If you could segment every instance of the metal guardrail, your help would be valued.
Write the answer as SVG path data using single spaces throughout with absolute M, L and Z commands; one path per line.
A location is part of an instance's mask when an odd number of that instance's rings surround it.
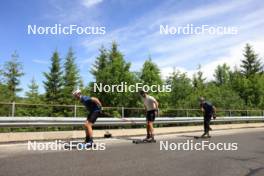
M 64 105 L 42 104 L 15 103 L 0 102 L 0 127 L 25 127 L 58 126 L 82 126 L 86 118 L 81 118 L 87 114 L 85 108 L 81 105 Z M 107 127 L 112 126 L 140 125 L 144 125 L 146 123 L 144 115 L 145 113 L 144 108 L 132 107 L 103 107 L 104 116 L 109 116 L 107 117 L 100 117 L 95 124 L 95 126 L 103 126 Z M 201 115 L 200 109 L 181 109 L 168 108 L 164 109 L 160 109 L 160 116 L 156 118 L 155 124 L 168 124 L 191 123 L 201 123 L 204 119 L 201 117 L 196 117 Z M 231 110 L 217 109 L 217 119 L 212 121 L 218 122 L 239 121 L 264 121 L 264 110 Z M 62 117 L 53 117 L 54 115 L 50 113 L 50 108 L 60 108 L 56 110 L 59 112 L 65 110 L 70 113 L 66 116 L 62 115 Z M 24 110 L 29 110 L 30 113 L 23 114 Z M 47 112 L 42 113 L 42 109 L 43 110 L 47 110 Z M 41 110 L 39 113 L 38 110 Z
M 47 116 L 73 117 L 83 117 L 87 113 L 85 109 L 82 105 L 68 105 L 46 104 L 32 104 L 28 103 L 6 102 L 0 102 L 0 116 L 17 117 L 24 116 L 37 117 L 41 116 L 45 117 Z M 108 117 L 118 116 L 121 117 L 135 117 L 133 116 L 140 117 L 142 114 L 144 117 L 144 108 L 134 107 L 103 107 L 103 112 L 105 112 Z M 223 116 L 223 117 L 227 116 L 231 117 L 236 116 L 264 116 L 264 109 L 225 109 L 217 108 L 217 117 Z M 200 109 L 193 109 L 171 108 L 161 108 L 160 111 L 161 116 L 168 117 L 193 117 L 201 115 Z M 52 108 L 57 108 L 55 114 L 52 110 Z M 66 114 L 63 113 L 65 110 Z
M 54 126 L 78 126 L 83 125 L 86 118 L 78 118 L 74 117 L 72 118 L 66 117 L 68 118 L 48 117 L 0 117 L 0 127 L 31 127 Z M 95 126 L 115 126 L 138 125 L 142 125 L 146 123 L 145 118 L 140 118 L 136 117 L 130 118 L 115 118 L 111 117 L 113 118 L 99 118 L 95 124 Z M 199 123 L 203 121 L 203 117 L 159 117 L 155 119 L 155 124 L 168 124 L 189 123 Z M 223 122 L 246 121 L 264 121 L 264 116 L 244 116 L 242 117 L 220 117 L 215 120 L 212 121 L 216 122 Z

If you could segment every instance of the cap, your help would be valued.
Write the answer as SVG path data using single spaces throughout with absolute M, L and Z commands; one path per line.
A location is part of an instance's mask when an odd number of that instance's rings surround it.
M 72 95 L 75 95 L 81 93 L 81 90 L 78 89 L 74 91 L 73 90 Z
M 199 100 L 201 101 L 205 101 L 205 98 L 204 97 L 200 97 Z

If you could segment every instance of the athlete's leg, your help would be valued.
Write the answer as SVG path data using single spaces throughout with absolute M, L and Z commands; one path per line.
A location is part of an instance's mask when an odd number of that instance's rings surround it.
M 89 115 L 87 120 L 85 124 L 86 130 L 86 142 L 93 142 L 93 125 L 97 119 L 98 115 L 99 117 L 100 112 L 94 111 L 96 112 L 93 112 Z
M 147 134 L 146 138 L 143 139 L 144 142 L 148 142 L 151 138 L 151 130 L 150 121 L 147 120 L 146 125 Z
M 91 139 L 93 136 L 93 128 L 92 130 L 93 123 L 92 123 L 88 121 L 87 126 L 88 135 Z
M 147 134 L 147 138 L 151 137 L 150 136 L 150 126 L 148 121 L 147 120 L 146 128 Z
M 210 123 L 210 119 L 207 117 L 205 120 L 205 133 L 209 135 L 209 130 L 210 126 L 209 125 Z
M 84 125 L 86 137 L 90 136 L 89 135 L 89 132 L 87 127 L 88 125 L 88 120 L 86 120 Z
M 153 121 L 150 121 L 148 122 L 149 126 L 149 133 L 151 138 L 154 139 L 154 132 Z
M 154 123 L 157 111 L 156 110 L 152 110 L 154 111 L 151 111 L 151 115 L 149 121 L 149 125 L 150 131 L 151 139 L 154 140 L 154 130 L 153 123 Z
M 144 140 L 145 141 L 152 141 L 150 140 L 154 139 L 154 134 L 153 123 L 155 119 L 155 111 L 147 111 L 146 122 L 147 120 L 146 124 L 147 136 Z
M 206 133 L 206 117 L 204 117 L 204 133 Z
M 150 113 L 151 112 L 147 111 L 146 118 L 146 133 L 147 131 L 146 141 L 149 137 L 150 139 L 150 128 L 149 123 Z
M 93 131 L 92 127 L 93 123 L 92 123 L 87 120 L 85 123 L 86 138 L 85 140 L 86 144 L 87 142 L 91 142 L 93 138 Z
M 150 132 L 149 128 L 150 130 L 148 121 L 146 121 L 146 130 L 147 134 L 146 138 L 143 139 L 143 141 L 147 141 L 150 137 Z
M 203 122 L 204 132 L 201 137 L 205 137 L 205 136 L 207 132 L 206 133 L 207 129 L 206 131 L 207 128 L 206 119 L 205 115 L 203 120 L 205 120 Z
M 208 123 L 207 128 L 207 135 L 209 138 L 210 134 L 209 136 L 210 128 L 210 123 L 211 119 L 210 116 L 207 120 L 207 125 Z

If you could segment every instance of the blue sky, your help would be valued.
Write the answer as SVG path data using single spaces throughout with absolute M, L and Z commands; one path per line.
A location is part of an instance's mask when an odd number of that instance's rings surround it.
M 238 66 L 242 57 L 241 52 L 246 42 L 249 42 L 263 59 L 264 53 L 264 39 L 263 35 L 264 27 L 264 4 L 262 0 L 217 0 L 213 1 L 205 0 L 132 0 L 77 0 L 73 1 L 61 0 L 25 0 L 21 1 L 13 0 L 1 0 L 0 13 L 0 66 L 9 59 L 12 53 L 16 50 L 19 54 L 19 60 L 23 63 L 25 75 L 21 81 L 21 86 L 25 92 L 30 81 L 34 76 L 40 86 L 40 92 L 44 92 L 42 82 L 44 78 L 43 72 L 48 71 L 50 64 L 50 57 L 56 48 L 59 52 L 61 58 L 65 58 L 68 48 L 73 47 L 82 78 L 86 84 L 94 79 L 89 72 L 98 53 L 98 48 L 102 45 L 109 47 L 112 41 L 116 41 L 119 45 L 120 50 L 124 53 L 126 60 L 132 63 L 131 70 L 135 71 L 140 69 L 145 60 L 150 56 L 153 60 L 161 69 L 163 77 L 167 76 L 175 69 L 185 72 L 191 77 L 196 71 L 199 64 L 202 64 L 202 70 L 208 80 L 212 79 L 213 71 L 218 64 L 228 63 L 231 67 Z M 73 24 L 84 26 L 106 26 L 106 35 L 27 35 L 27 26 L 29 24 L 43 26 L 52 26 L 56 24 L 68 25 Z M 161 24 L 172 26 L 183 26 L 187 24 L 193 24 L 197 26 L 205 24 L 212 26 L 234 26 L 238 28 L 238 35 L 160 35 L 159 28 Z

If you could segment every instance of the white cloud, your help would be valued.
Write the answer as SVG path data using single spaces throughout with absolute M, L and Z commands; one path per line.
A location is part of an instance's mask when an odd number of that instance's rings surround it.
M 230 2 L 222 1 L 221 3 L 217 2 L 212 4 L 206 5 L 201 6 L 184 12 L 185 13 L 178 13 L 169 15 L 162 18 L 160 18 L 152 25 L 159 25 L 163 23 L 168 24 L 173 24 L 175 25 L 180 24 L 184 24 L 192 22 L 203 19 L 212 18 L 218 15 L 223 15 L 231 11 L 236 10 L 237 10 L 238 7 L 242 9 L 244 5 L 246 5 L 251 2 L 253 1 L 251 0 L 246 0 L 242 1 L 228 1 Z
M 259 55 L 261 59 L 264 64 L 264 58 L 263 60 L 264 52 L 264 41 L 260 39 L 258 40 L 252 41 L 242 41 L 239 43 L 232 46 L 228 46 L 224 49 L 220 49 L 219 45 L 216 45 L 216 47 L 219 47 L 219 50 L 224 50 L 224 54 L 221 56 L 213 58 L 210 60 L 205 62 L 201 60 L 201 61 L 197 62 L 202 65 L 201 69 L 207 79 L 208 80 L 212 80 L 214 72 L 217 66 L 225 63 L 229 65 L 232 70 L 235 66 L 240 66 L 241 62 L 241 60 L 243 57 L 242 53 L 246 43 L 248 43 L 253 46 L 254 50 Z M 193 52 L 179 55 L 179 57 L 184 58 L 182 60 L 176 62 L 176 59 L 170 58 L 172 59 L 167 60 L 157 59 L 156 62 L 158 62 L 161 67 L 163 77 L 165 77 L 169 75 L 173 69 L 173 67 L 178 67 L 176 66 L 180 63 L 185 63 L 184 59 L 185 57 L 188 61 L 189 56 L 193 57 L 195 61 L 195 54 L 199 55 L 199 52 L 202 52 L 203 49 L 197 49 L 199 50 Z M 187 74 L 191 79 L 193 74 L 197 71 L 198 64 L 191 69 L 189 68 L 182 68 L 182 66 L 179 70 L 183 72 L 187 72 Z M 217 52 L 217 48 L 211 51 L 210 50 L 210 45 L 209 47 L 208 45 L 209 51 L 204 51 L 205 55 L 208 54 L 212 53 Z M 190 64 L 193 62 L 189 60 Z
M 100 18 L 99 18 L 101 11 L 96 8 L 91 8 L 102 2 L 104 0 L 79 0 L 75 1 L 55 0 L 47 0 L 48 8 L 48 9 L 47 13 L 43 14 L 42 18 L 50 20 L 55 22 L 58 23 L 70 25 L 70 24 L 87 25 L 87 23 L 90 25 L 100 25 Z
M 260 59 L 264 62 L 264 57 L 263 59 L 264 53 L 264 43 L 263 39 L 259 39 L 254 41 L 253 40 L 249 40 L 241 43 L 236 46 L 229 49 L 226 56 L 217 58 L 208 63 L 204 65 L 202 65 L 201 70 L 204 74 L 204 77 L 206 77 L 208 81 L 213 79 L 214 72 L 217 66 L 226 63 L 229 67 L 230 65 L 231 70 L 233 70 L 235 66 L 239 67 L 243 58 L 243 51 L 246 43 L 248 43 L 252 46 L 254 51 L 258 54 Z M 189 77 L 191 78 L 192 76 L 197 70 L 185 70 L 185 72 L 187 72 Z M 166 75 L 167 73 L 167 67 L 164 71 L 163 69 L 163 74 Z
M 102 2 L 104 0 L 82 0 L 82 4 L 86 7 L 89 8 L 98 4 Z
M 31 61 L 37 64 L 48 65 L 49 63 L 49 61 L 38 59 L 34 59 Z
M 202 5 L 196 8 L 182 12 L 175 9 L 175 5 L 166 5 L 150 11 L 134 21 L 130 24 L 112 31 L 108 31 L 106 35 L 96 39 L 83 41 L 82 44 L 90 53 L 96 53 L 101 44 L 108 45 L 111 41 L 116 40 L 120 46 L 121 50 L 132 64 L 132 70 L 138 70 L 142 67 L 143 63 L 147 58 L 146 56 L 150 54 L 153 60 L 161 69 L 163 78 L 167 76 L 175 69 L 186 73 L 190 78 L 196 71 L 198 64 L 202 64 L 202 70 L 208 79 L 213 79 L 213 73 L 217 65 L 227 63 L 232 67 L 239 64 L 242 57 L 242 51 L 246 42 L 251 43 L 258 54 L 264 51 L 263 47 L 264 45 L 258 37 L 262 35 L 264 21 L 263 17 L 264 7 L 260 6 L 255 10 L 255 0 L 248 0 L 244 1 L 231 1 L 217 2 L 206 5 Z M 179 36 L 161 36 L 158 32 L 160 23 L 166 23 L 169 25 L 174 25 L 190 23 L 196 24 L 205 23 L 214 25 L 235 26 L 239 27 L 239 34 L 234 36 L 221 35 L 211 36 L 207 35 Z

